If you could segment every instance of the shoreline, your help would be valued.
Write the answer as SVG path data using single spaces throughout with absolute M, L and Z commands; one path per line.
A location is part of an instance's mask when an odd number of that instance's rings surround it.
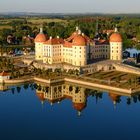
M 130 95 L 134 94 L 140 91 L 140 89 L 126 89 L 113 86 L 110 85 L 109 87 L 109 85 L 101 84 L 93 82 L 86 81 L 77 79 L 76 78 L 64 77 L 57 79 L 45 79 L 37 77 L 28 77 L 30 78 L 22 79 L 15 79 L 0 81 L 1 84 L 13 85 L 22 84 L 28 82 L 39 82 L 47 84 L 53 84 L 62 82 L 66 83 L 65 82 L 73 83 L 72 84 L 82 85 L 93 88 L 97 88 L 103 90 L 118 92 L 120 92 Z

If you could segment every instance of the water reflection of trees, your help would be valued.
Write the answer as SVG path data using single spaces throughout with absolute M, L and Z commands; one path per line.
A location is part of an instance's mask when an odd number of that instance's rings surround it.
M 92 89 L 87 89 L 86 87 L 85 92 L 85 94 L 89 96 L 90 96 L 102 99 L 103 93 L 103 92 Z
M 35 90 L 42 91 L 46 93 L 50 92 L 49 91 L 50 86 L 49 88 L 49 86 L 33 83 L 25 83 L 25 84 L 21 86 L 22 85 L 15 86 L 17 87 L 13 87 L 9 88 L 11 89 L 11 93 L 13 94 L 22 92 L 21 91 L 21 87 L 22 88 L 25 90 L 29 89 L 30 88 L 31 90 Z M 95 98 L 96 102 L 97 103 L 99 99 L 103 99 L 103 92 L 93 89 L 86 88 L 85 87 L 84 92 L 86 96 L 86 97 L 90 96 Z M 132 105 L 130 104 L 140 102 L 140 93 L 139 93 L 137 94 L 136 94 L 130 97 L 126 97 L 126 104 L 128 105 Z M 75 91 L 75 93 L 79 93 L 82 88 L 80 86 L 74 85 L 69 85 L 69 92 Z M 61 86 L 63 85 L 59 85 L 56 89 L 56 87 L 54 88 L 54 92 L 57 92 L 57 88 L 59 92 L 63 92 L 63 89 L 67 88 L 66 87 L 65 85 Z M 122 102 L 121 97 L 124 95 L 120 96 L 122 95 L 118 95 L 116 99 L 115 98 L 116 103 L 120 103 Z
M 19 86 L 15 87 L 17 88 L 17 93 L 20 93 L 21 89 L 21 87 Z
M 34 90 L 34 84 L 32 82 L 30 85 L 30 89 L 33 90 Z
M 24 89 L 25 90 L 26 90 L 30 87 L 31 90 L 34 90 L 34 84 L 32 83 L 26 83 L 23 85 L 17 85 L 16 87 L 12 87 L 10 88 L 13 95 L 14 93 L 15 95 L 15 91 L 18 93 L 22 92 L 21 91 L 22 86 Z
M 117 96 L 116 102 L 119 103 L 121 103 L 121 96 Z
M 15 93 L 15 88 L 11 88 L 12 95 L 13 94 Z
M 139 101 L 140 103 L 140 94 L 136 95 L 131 96 L 133 97 L 128 97 L 126 103 L 128 104 L 126 105 L 131 105 L 133 103 L 137 103 Z
M 23 86 L 24 89 L 27 90 L 29 86 L 29 83 L 25 83 Z

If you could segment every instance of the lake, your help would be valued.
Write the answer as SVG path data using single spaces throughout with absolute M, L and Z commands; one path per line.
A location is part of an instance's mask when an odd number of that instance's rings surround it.
M 62 83 L 54 85 L 49 86 L 45 84 L 25 84 L 18 86 L 0 86 L 1 90 L 2 89 L 6 91 L 0 91 L 0 109 L 1 113 L 0 118 L 0 140 L 39 140 L 43 139 L 48 140 L 73 140 L 77 139 L 82 140 L 123 140 L 125 139 L 130 140 L 134 140 L 139 139 L 140 119 L 140 97 L 138 94 L 132 97 L 123 95 L 119 93 L 114 93 L 85 88 L 80 86 L 67 83 L 62 85 Z

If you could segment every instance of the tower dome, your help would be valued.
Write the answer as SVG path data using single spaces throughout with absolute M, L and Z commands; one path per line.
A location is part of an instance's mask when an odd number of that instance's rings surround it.
M 78 112 L 78 116 L 81 116 L 81 111 L 86 107 L 86 103 L 73 103 L 74 110 L 75 108 Z
M 120 97 L 121 96 L 114 93 L 109 93 L 109 96 L 113 102 L 114 106 L 114 110 L 116 107 L 117 101 Z
M 41 27 L 40 29 L 40 33 L 36 36 L 35 41 L 36 42 L 45 42 L 47 40 L 47 36 L 43 33 L 43 29 Z
M 122 42 L 122 38 L 121 34 L 117 31 L 117 28 L 115 28 L 115 32 L 111 34 L 110 39 L 109 38 L 110 42 Z
M 86 104 L 84 103 L 73 103 L 73 107 L 78 111 L 81 111 L 85 108 Z
M 78 36 L 75 36 L 72 43 L 74 44 L 72 45 L 79 46 L 86 46 L 86 41 L 84 37 L 80 34 L 76 35 Z
M 44 93 L 42 92 L 37 92 L 36 94 L 40 101 L 45 101 L 46 100 L 44 96 Z

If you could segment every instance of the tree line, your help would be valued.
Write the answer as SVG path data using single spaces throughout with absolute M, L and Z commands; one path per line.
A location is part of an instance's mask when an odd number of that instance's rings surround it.
M 44 33 L 45 33 L 49 36 L 54 36 L 52 37 L 60 36 L 60 38 L 66 38 L 70 36 L 75 30 L 75 26 L 79 26 L 83 33 L 84 33 L 93 39 L 95 37 L 97 21 L 98 21 L 98 29 L 99 35 L 101 39 L 107 39 L 110 37 L 105 33 L 103 33 L 103 30 L 111 30 L 115 28 L 117 26 L 119 30 L 119 31 L 122 35 L 125 49 L 127 47 L 131 47 L 133 46 L 139 49 L 140 47 L 140 18 L 138 17 L 120 16 L 122 17 L 110 16 L 104 16 L 106 17 L 101 16 L 97 17 L 89 16 L 87 17 L 74 17 L 63 19 L 65 21 L 61 22 L 43 22 L 40 26 L 28 21 L 29 20 L 25 18 L 16 20 L 14 19 L 9 21 L 8 25 L 12 26 L 10 27 L 12 28 L 6 29 L 7 28 L 0 29 L 0 44 L 7 44 L 7 40 L 6 40 L 8 35 L 12 35 L 15 39 L 16 44 L 25 44 L 25 41 L 23 40 L 23 36 L 28 36 L 28 35 L 34 38 L 39 33 L 39 29 L 42 25 L 44 29 Z M 38 18 L 38 20 L 42 20 L 40 19 Z

